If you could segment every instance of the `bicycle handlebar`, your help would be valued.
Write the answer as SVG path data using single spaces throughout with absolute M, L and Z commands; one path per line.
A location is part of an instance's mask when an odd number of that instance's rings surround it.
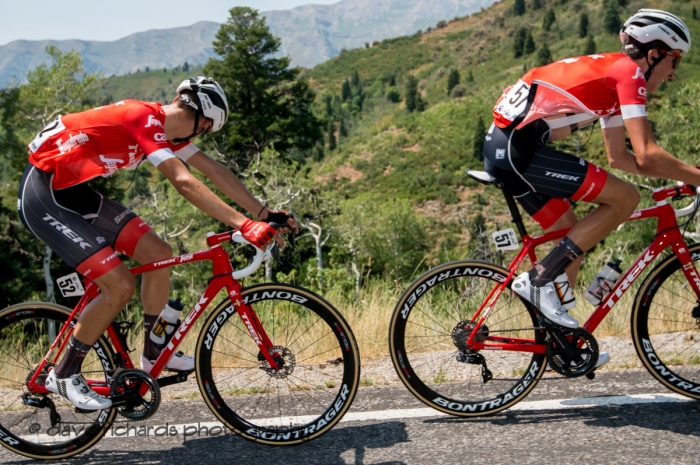
M 251 275 L 259 268 L 261 264 L 272 256 L 275 247 L 277 247 L 276 242 L 265 251 L 254 246 L 256 254 L 251 263 L 246 267 L 242 269 L 234 271 L 231 276 L 235 279 L 241 279 Z M 228 232 L 217 234 L 211 232 L 207 234 L 207 242 L 210 247 L 214 247 L 224 242 L 234 242 L 246 245 L 253 245 L 245 239 L 239 231 L 228 231 Z
M 696 188 L 696 195 L 693 203 L 681 209 L 674 209 L 675 214 L 677 218 L 688 215 L 694 212 L 700 205 L 700 188 Z

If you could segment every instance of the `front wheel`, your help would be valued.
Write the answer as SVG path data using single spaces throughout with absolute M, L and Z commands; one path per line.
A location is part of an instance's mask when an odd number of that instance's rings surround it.
M 57 394 L 34 394 L 28 390 L 28 383 L 71 313 L 67 308 L 49 303 L 34 302 L 15 305 L 0 311 L 0 444 L 18 454 L 37 459 L 60 459 L 70 457 L 86 450 L 92 446 L 106 433 L 117 412 L 116 408 L 78 414 L 75 408 L 68 400 Z M 111 347 L 104 338 L 100 338 L 88 353 L 83 362 L 81 374 L 87 379 L 108 384 L 115 368 Z M 37 377 L 37 383 L 42 384 L 46 377 L 48 366 Z
M 636 351 L 645 367 L 654 377 L 671 390 L 688 397 L 700 400 L 700 318 L 693 316 L 693 309 L 698 306 L 698 300 L 683 271 L 679 260 L 675 255 L 671 255 L 656 266 L 645 279 L 636 295 L 631 316 L 631 331 Z M 700 243 L 688 248 L 696 267 L 700 258 Z
M 546 365 L 545 354 L 497 350 L 467 351 L 466 342 L 474 327 L 471 320 L 492 289 L 505 281 L 509 273 L 507 269 L 487 262 L 477 261 L 458 261 L 439 266 L 423 274 L 408 287 L 399 300 L 392 316 L 389 331 L 389 342 L 391 357 L 398 376 L 407 388 L 420 400 L 432 408 L 456 416 L 469 417 L 493 414 L 514 405 L 532 390 L 543 373 Z M 544 344 L 546 333 L 538 327 L 536 315 L 531 305 L 512 292 L 508 284 L 475 338 L 493 345 L 496 339 L 513 338 L 522 342 L 529 341 L 533 344 Z
M 351 329 L 338 310 L 318 295 L 299 287 L 286 284 L 261 284 L 241 291 L 243 301 L 253 308 L 273 345 L 273 350 L 284 360 L 279 371 L 272 371 L 229 299 L 219 304 L 206 321 L 198 339 L 196 358 L 197 381 L 206 403 L 217 418 L 234 431 L 250 440 L 272 445 L 287 445 L 300 443 L 315 438 L 331 429 L 349 409 L 357 390 L 360 372 L 358 347 Z

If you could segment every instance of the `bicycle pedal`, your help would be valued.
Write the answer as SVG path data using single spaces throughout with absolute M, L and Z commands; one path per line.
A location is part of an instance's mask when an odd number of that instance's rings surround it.
M 88 414 L 96 412 L 93 410 L 88 410 L 82 409 L 78 407 L 75 407 L 74 412 L 74 413 L 83 414 Z

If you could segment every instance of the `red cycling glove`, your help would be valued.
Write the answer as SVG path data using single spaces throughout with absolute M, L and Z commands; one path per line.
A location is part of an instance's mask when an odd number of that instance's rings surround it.
M 259 221 L 255 221 L 248 219 L 244 223 L 240 229 L 242 236 L 253 245 L 259 248 L 264 247 L 273 237 L 276 232 L 269 224 Z

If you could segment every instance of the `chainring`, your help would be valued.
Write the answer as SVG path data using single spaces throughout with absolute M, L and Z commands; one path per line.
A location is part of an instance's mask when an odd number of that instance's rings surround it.
M 550 328 L 546 344 L 546 357 L 551 368 L 556 372 L 566 377 L 574 378 L 587 375 L 595 369 L 599 354 L 598 343 L 591 333 L 582 328 L 573 329 L 563 328 Z
M 119 414 L 126 418 L 136 421 L 144 420 L 151 417 L 158 409 L 161 399 L 160 387 L 155 379 L 149 374 L 141 370 L 135 369 L 118 369 L 115 373 L 111 386 L 110 397 Z M 146 389 L 145 393 L 141 394 L 142 389 Z

